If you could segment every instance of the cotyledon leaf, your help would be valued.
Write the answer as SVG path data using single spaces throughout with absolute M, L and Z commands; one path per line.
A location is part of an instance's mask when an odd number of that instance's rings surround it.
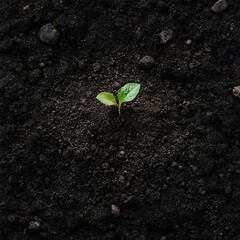
M 119 105 L 120 105 L 124 102 L 128 102 L 133 100 L 136 97 L 140 90 L 140 84 L 134 83 L 129 83 L 125 85 L 119 89 L 118 93 L 118 97 Z
M 96 98 L 98 100 L 102 103 L 108 106 L 115 105 L 117 105 L 116 99 L 114 95 L 112 93 L 106 92 L 102 92 L 98 94 Z

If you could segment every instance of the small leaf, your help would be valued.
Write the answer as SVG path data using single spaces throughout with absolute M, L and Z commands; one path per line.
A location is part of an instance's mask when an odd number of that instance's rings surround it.
M 125 85 L 119 89 L 118 94 L 118 99 L 120 106 L 123 102 L 127 102 L 131 101 L 136 97 L 140 90 L 140 84 L 134 83 L 129 83 Z
M 115 105 L 117 104 L 116 99 L 112 93 L 106 92 L 102 92 L 98 94 L 96 98 L 98 100 L 102 103 L 108 106 Z

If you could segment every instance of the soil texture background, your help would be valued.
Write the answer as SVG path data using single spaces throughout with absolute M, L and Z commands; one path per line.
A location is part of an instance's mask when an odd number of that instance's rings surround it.
M 215 0 L 26 0 L 0 0 L 0 240 L 211 240 L 236 240 L 240 238 L 240 100 L 232 95 L 232 88 L 240 84 L 240 3 L 236 0 L 228 1 L 228 7 L 217 14 L 211 9 Z M 139 95 L 133 102 L 123 105 L 122 116 L 118 118 L 117 109 L 105 107 L 94 98 L 101 91 L 116 92 L 120 87 L 129 82 L 140 83 L 142 87 Z M 44 42 L 39 33 L 40 29 L 48 23 L 59 33 L 53 42 Z M 139 60 L 145 56 L 152 56 L 149 69 L 139 67 Z M 161 36 L 167 32 L 167 43 Z

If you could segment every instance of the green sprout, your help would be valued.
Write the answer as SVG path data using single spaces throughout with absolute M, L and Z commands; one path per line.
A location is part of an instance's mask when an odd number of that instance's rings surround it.
M 121 115 L 121 106 L 124 102 L 128 102 L 133 100 L 138 94 L 140 90 L 141 85 L 136 83 L 127 83 L 127 84 L 120 88 L 118 91 L 117 95 L 118 99 L 118 104 L 115 97 L 112 93 L 106 92 L 102 92 L 97 95 L 96 99 L 98 100 L 105 105 L 110 106 L 114 105 L 117 106 L 118 110 L 119 116 Z

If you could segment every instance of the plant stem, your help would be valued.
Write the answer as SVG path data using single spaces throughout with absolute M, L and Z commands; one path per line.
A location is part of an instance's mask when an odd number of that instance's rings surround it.
M 121 104 L 119 104 L 118 107 L 118 113 L 120 117 L 121 115 Z

